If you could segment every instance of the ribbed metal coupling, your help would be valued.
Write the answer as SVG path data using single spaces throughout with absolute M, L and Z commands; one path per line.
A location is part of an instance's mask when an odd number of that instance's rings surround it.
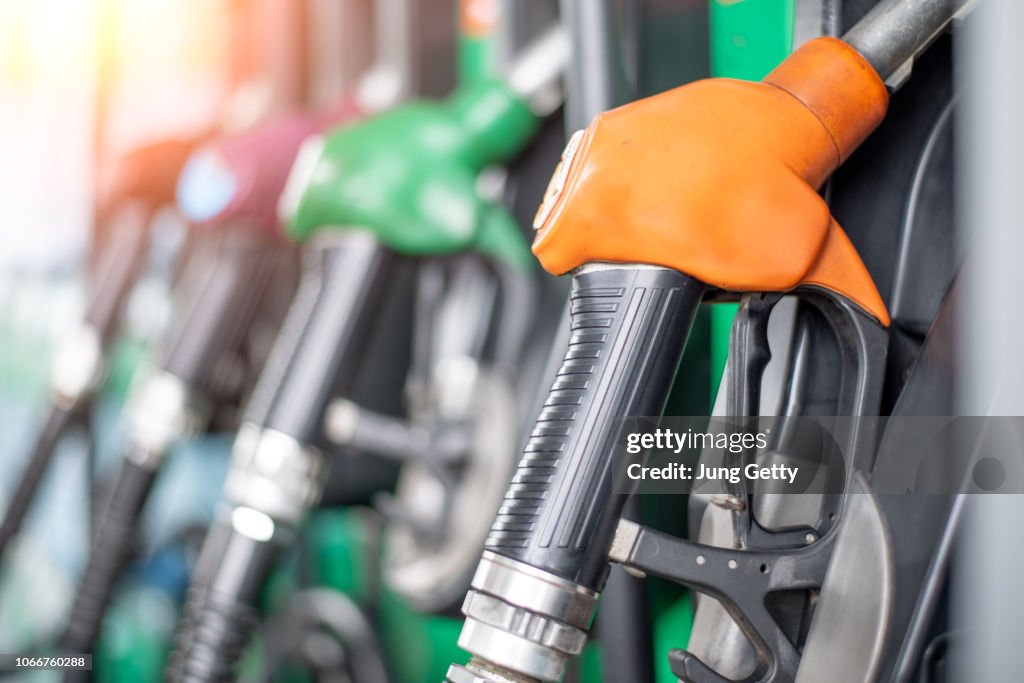
M 581 653 L 595 612 L 598 596 L 596 592 L 534 567 L 487 551 L 482 559 L 463 606 L 466 619 L 458 644 L 475 656 L 476 666 L 451 668 L 449 675 L 469 681 L 540 681 L 556 683 L 562 679 L 569 659 Z M 493 676 L 497 672 L 506 678 L 467 678 L 468 672 L 480 677 L 481 671 Z
M 292 524 L 299 524 L 321 496 L 326 473 L 326 464 L 322 455 L 314 449 L 308 448 L 291 436 L 274 430 L 261 428 L 253 423 L 246 423 L 241 428 L 234 444 L 231 466 L 225 485 L 226 496 L 234 504 L 258 510 L 277 520 Z

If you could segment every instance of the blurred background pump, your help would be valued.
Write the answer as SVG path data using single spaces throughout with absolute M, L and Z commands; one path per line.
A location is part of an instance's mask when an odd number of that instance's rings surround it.
M 15 493 L 3 526 L 5 547 L 29 513 L 27 528 L 5 562 L 12 594 L 44 595 L 52 603 L 39 620 L 29 597 L 3 604 L 24 609 L 24 623 L 4 619 L 5 650 L 92 651 L 98 656 L 93 678 L 157 679 L 170 644 L 166 629 L 196 555 L 195 532 L 207 526 L 226 463 L 223 430 L 232 430 L 273 328 L 260 315 L 262 292 L 273 299 L 275 311 L 288 301 L 289 274 L 270 274 L 259 262 L 293 262 L 277 231 L 276 200 L 302 137 L 352 116 L 390 106 L 411 94 L 444 95 L 457 77 L 468 87 L 500 69 L 497 13 L 485 3 L 455 3 L 355 2 L 226 2 L 203 6 L 169 2 L 144 12 L 118 2 L 98 2 L 89 9 L 79 52 L 64 58 L 87 61 L 94 88 L 81 96 L 80 113 L 96 125 L 79 132 L 82 156 L 96 158 L 74 183 L 97 187 L 94 217 L 83 213 L 93 256 L 84 333 L 74 331 L 55 361 L 54 412 L 16 484 L 16 456 L 4 473 Z M 354 565 L 298 575 L 301 582 L 330 582 L 373 592 L 377 515 L 366 506 L 350 515 L 329 514 L 313 524 L 312 553 L 352 555 Z M 395 658 L 404 680 L 427 680 L 440 677 L 454 643 L 455 621 L 415 617 L 402 598 L 390 601 L 391 643 L 409 644 L 411 631 L 419 634 L 423 656 Z M 463 300 L 482 273 L 442 264 L 425 270 L 423 287 L 452 290 L 440 298 L 447 324 L 420 345 L 431 355 L 460 357 L 462 322 L 485 301 Z M 513 294 L 504 308 L 514 338 L 527 304 L 516 291 L 532 277 L 524 233 L 510 217 L 487 220 L 519 241 L 508 254 Z M 298 594 L 280 601 L 291 646 L 273 642 L 267 665 L 298 658 L 302 666 L 304 636 L 288 627 L 318 610 Z M 361 427 L 401 403 L 400 392 L 378 374 L 360 380 Z M 19 591 L 32 576 L 24 544 L 62 553 L 64 593 L 44 581 Z M 556 17 L 551 3 L 537 12 L 522 12 L 519 29 L 501 40 L 524 42 Z M 516 153 L 492 125 L 472 163 L 482 165 Z M 489 203 L 524 186 L 513 170 L 493 173 Z M 340 489 L 327 480 L 326 505 L 367 499 L 345 475 Z M 416 456 L 421 428 L 390 421 L 384 427 L 400 426 L 398 457 Z M 479 455 L 471 471 L 498 493 L 506 474 Z M 542 56 L 517 74 L 517 87 L 556 86 L 550 77 L 530 86 L 530 69 L 561 70 Z M 316 261 L 332 251 L 320 242 L 306 249 L 308 290 L 318 288 Z M 137 203 L 145 210 L 129 229 L 113 229 L 110 214 Z M 497 411 L 513 454 L 519 408 L 511 404 Z M 11 8 L 17 31 L 47 21 L 28 6 Z M 58 539 L 64 535 L 92 540 L 87 566 Z M 541 190 L 539 177 L 517 202 L 523 226 Z M 52 528 L 52 517 L 77 506 L 74 521 L 95 517 L 95 524 Z M 456 601 L 461 586 L 436 597 L 411 590 L 425 605 Z M 537 126 L 525 103 L 512 102 L 513 114 L 526 121 L 525 136 Z M 470 569 L 475 546 L 445 533 L 466 548 L 455 582 Z M 421 295 L 419 319 L 429 324 L 438 300 Z M 73 453 L 77 432 L 62 437 L 74 417 L 89 447 Z M 511 370 L 513 342 L 499 342 L 502 373 Z M 367 477 L 362 461 L 348 459 L 339 472 Z M 408 318 L 389 332 L 385 347 L 412 330 Z M 13 309 L 26 294 L 22 277 L 14 270 Z M 66 479 L 56 514 L 51 483 L 56 476 Z M 376 289 L 410 292 L 404 275 Z M 558 105 L 557 88 L 538 104 L 543 115 Z M 424 392 L 439 378 L 425 356 Z M 505 92 L 501 86 L 481 99 L 480 112 Z M 309 638 L 332 625 L 331 617 L 306 629 Z M 314 352 L 308 369 L 331 379 Z M 111 457 L 123 442 L 131 455 L 118 464 Z M 476 165 L 468 173 L 467 200 L 475 193 Z M 117 417 L 128 385 L 133 387 L 124 418 Z M 178 448 L 179 436 L 209 435 Z M 74 607 L 60 607 L 76 582 Z M 381 346 L 357 336 L 357 350 Z M 419 414 L 433 409 L 430 398 L 420 398 Z M 452 581 L 443 568 L 434 570 L 435 580 Z M 146 101 L 156 91 L 165 98 L 155 107 Z M 289 383 L 302 385 L 304 375 L 290 372 Z M 20 68 L 24 53 L 12 54 L 12 68 Z M 548 136 L 550 153 L 557 153 L 558 137 Z M 543 335 L 529 338 L 532 347 L 543 348 Z M 493 333 L 467 337 L 471 347 Z M 503 238 L 481 249 L 502 251 Z M 456 49 L 456 22 L 466 29 Z M 16 392 L 11 401 L 19 410 L 26 403 Z M 138 560 L 125 575 L 120 572 L 131 557 Z M 12 101 L 25 94 L 12 85 Z M 139 53 L 153 60 L 143 68 Z
M 179 592 L 189 553 L 184 537 L 193 524 L 204 525 L 225 467 L 224 439 L 204 439 L 172 461 L 171 481 L 157 485 L 155 509 L 143 508 L 156 468 L 174 439 L 209 424 L 214 431 L 231 428 L 243 390 L 274 334 L 266 316 L 287 303 L 295 274 L 294 255 L 265 224 L 275 211 L 274 183 L 282 185 L 292 158 L 266 150 L 317 128 L 280 122 L 281 113 L 308 106 L 329 107 L 325 121 L 338 120 L 338 98 L 361 59 L 360 7 L 300 7 L 301 3 L 156 3 L 143 9 L 131 3 L 101 2 L 63 7 L 5 3 L 5 112 L 19 117 L 10 122 L 14 145 L 38 126 L 37 146 L 59 143 L 49 168 L 5 168 L 5 208 L 15 221 L 51 225 L 28 233 L 45 238 L 36 244 L 11 231 L 4 290 L 5 378 L 4 422 L 13 453 L 33 425 L 19 391 L 34 396 L 31 370 L 46 359 L 50 331 L 75 319 L 75 244 L 88 247 L 83 325 L 67 331 L 53 361 L 51 394 L 54 406 L 18 484 L 15 456 L 3 473 L 10 487 L 2 536 L 5 549 L 23 521 L 41 479 L 44 504 L 28 521 L 39 529 L 7 557 L 2 649 L 44 648 L 56 640 L 55 622 L 69 621 L 61 641 L 64 649 L 91 650 L 121 565 L 140 545 L 157 564 L 133 575 L 144 594 L 136 602 L 157 607 L 155 622 L 143 618 L 125 631 L 139 638 L 111 657 L 159 672 L 162 645 L 146 637 L 167 637 L 169 615 L 159 605 Z M 248 130 L 271 118 L 277 130 L 234 141 L 226 153 L 238 174 L 230 216 L 204 215 L 190 232 L 174 209 L 176 185 L 184 162 L 196 148 L 224 132 Z M 65 536 L 95 543 L 70 617 L 60 605 L 81 566 Z M 138 457 L 126 461 L 111 493 L 113 449 L 123 424 L 133 452 L 150 452 L 143 477 Z M 76 187 L 97 189 L 81 201 L 77 218 L 50 216 L 54 193 L 73 201 Z M 168 320 L 172 320 L 155 360 L 160 372 L 131 380 Z M 131 420 L 115 418 L 129 384 L 139 384 Z M 55 181 L 42 197 L 35 185 L 19 193 L 17 184 L 52 172 Z M 348 45 L 340 57 L 315 66 L 317 50 L 331 49 L 340 41 Z M 71 479 L 56 473 L 43 480 L 53 450 Z M 67 423 L 80 423 L 86 439 L 59 439 Z M 106 387 L 93 411 L 89 399 L 100 386 Z M 192 393 L 181 416 L 172 404 Z M 154 662 L 138 661 L 155 642 Z M 32 599 L 51 603 L 41 611 Z M 95 509 L 95 526 L 85 523 Z M 145 533 L 131 533 L 143 521 Z

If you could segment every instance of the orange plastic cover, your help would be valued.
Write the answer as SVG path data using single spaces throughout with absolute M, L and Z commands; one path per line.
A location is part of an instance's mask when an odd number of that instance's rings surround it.
M 684 272 L 712 286 L 731 291 L 786 291 L 802 285 L 820 286 L 847 297 L 887 325 L 890 316 L 862 260 L 816 190 L 883 119 L 889 98 L 882 80 L 854 49 L 837 39 L 821 38 L 804 45 L 759 84 L 718 78 L 697 82 L 600 114 L 578 140 L 570 144 L 538 215 L 533 250 L 547 271 L 560 275 L 591 261 L 657 264 Z

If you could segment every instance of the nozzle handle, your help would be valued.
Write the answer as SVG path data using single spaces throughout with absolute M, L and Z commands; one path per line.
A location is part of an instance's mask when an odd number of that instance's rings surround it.
M 614 493 L 612 452 L 618 447 L 622 417 L 660 415 L 667 400 L 691 325 L 706 287 L 700 282 L 679 272 L 659 267 L 604 264 L 588 265 L 575 274 L 571 294 L 572 333 L 565 356 L 486 543 L 486 549 L 599 591 L 607 574 L 609 548 L 627 496 Z
M 287 267 L 288 249 L 267 236 L 240 229 L 222 233 L 204 233 L 199 236 L 180 279 L 178 309 L 181 313 L 164 341 L 159 362 L 160 369 L 178 378 L 188 386 L 214 397 L 229 389 L 238 376 L 221 368 L 226 357 L 240 348 L 262 310 L 261 305 L 273 287 L 280 287 L 285 278 L 279 277 Z
M 302 444 L 307 444 L 321 437 L 323 416 L 330 398 L 350 392 L 365 355 L 365 339 L 374 322 L 379 305 L 391 282 L 396 260 L 395 254 L 368 232 L 355 231 L 325 231 L 312 241 L 304 254 L 304 270 L 298 291 L 246 409 L 245 421 L 286 434 Z

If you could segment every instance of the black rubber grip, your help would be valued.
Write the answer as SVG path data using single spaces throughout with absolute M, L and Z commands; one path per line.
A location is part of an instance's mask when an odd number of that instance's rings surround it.
M 271 287 L 284 285 L 275 276 L 281 271 L 290 252 L 266 236 L 240 229 L 221 233 L 204 234 L 189 254 L 189 259 L 180 278 L 182 285 L 177 293 L 176 309 L 181 313 L 173 322 L 159 353 L 159 367 L 180 379 L 195 390 L 216 398 L 223 384 L 236 381 L 237 369 L 221 363 L 229 354 L 238 349 L 248 334 L 264 300 Z
M 391 282 L 396 256 L 367 232 L 326 234 L 311 244 L 304 254 L 304 269 L 297 293 L 246 408 L 245 421 L 287 434 L 302 443 L 312 443 L 320 436 L 324 412 L 330 398 L 350 392 L 367 353 L 366 338 L 377 315 L 382 296 Z
M 486 543 L 487 549 L 600 591 L 607 574 L 609 548 L 627 496 L 612 493 L 613 457 L 621 417 L 660 415 L 670 391 L 689 330 L 705 289 L 704 284 L 677 272 L 658 268 L 626 266 L 585 271 L 575 276 L 571 294 L 571 337 L 563 362 L 526 445 L 524 453 Z
M 71 421 L 72 411 L 58 406 L 52 406 L 42 429 L 37 437 L 25 468 L 19 481 L 13 492 L 12 498 L 0 524 L 0 559 L 1 561 L 11 540 L 18 534 L 38 489 L 51 461 L 58 442 Z
M 175 650 L 169 661 L 165 677 L 170 683 L 213 683 L 236 680 L 235 670 L 247 644 L 259 625 L 258 603 L 264 585 L 287 539 L 278 534 L 266 541 L 255 540 L 232 529 L 228 518 L 216 522 L 205 543 L 175 640 Z
M 91 652 L 97 639 L 110 598 L 122 571 L 130 558 L 137 536 L 137 526 L 141 511 L 152 487 L 156 474 L 153 470 L 125 459 L 113 489 L 96 527 L 86 567 L 77 587 L 68 623 L 59 641 L 60 651 L 74 653 Z

